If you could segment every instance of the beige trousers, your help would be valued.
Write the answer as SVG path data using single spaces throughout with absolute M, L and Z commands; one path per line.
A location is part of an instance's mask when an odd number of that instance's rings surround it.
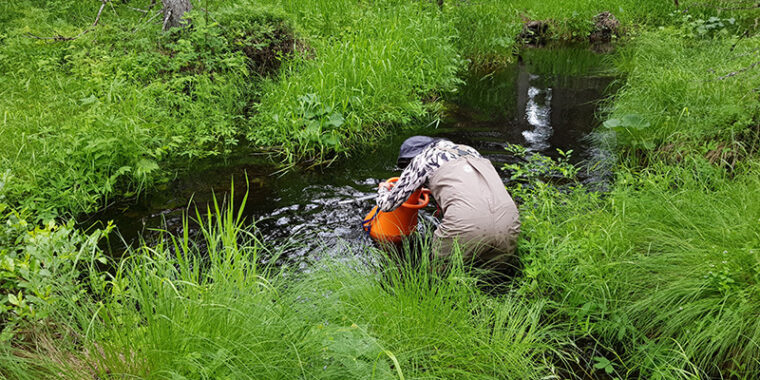
M 465 156 L 444 164 L 429 178 L 428 182 L 432 193 L 443 211 L 443 219 L 434 234 L 433 246 L 437 256 L 446 257 L 451 255 L 455 246 L 459 246 L 466 262 L 473 260 L 479 264 L 489 267 L 498 267 L 505 263 L 514 252 L 520 229 L 519 213 L 515 204 L 490 161 L 481 157 Z

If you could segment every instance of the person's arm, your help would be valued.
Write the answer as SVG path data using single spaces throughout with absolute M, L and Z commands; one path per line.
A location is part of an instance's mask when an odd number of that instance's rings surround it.
M 382 184 L 378 189 L 377 204 L 381 211 L 388 212 L 397 208 L 406 201 L 415 190 L 423 185 L 429 175 L 430 167 L 427 162 L 429 155 L 424 152 L 413 158 L 409 165 L 405 168 L 400 177 L 393 187 L 389 189 Z

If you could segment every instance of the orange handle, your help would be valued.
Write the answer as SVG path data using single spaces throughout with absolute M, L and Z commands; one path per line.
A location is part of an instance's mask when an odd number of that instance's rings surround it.
M 393 186 L 400 178 L 401 177 L 392 177 L 385 181 Z
M 407 208 L 416 209 L 421 209 L 425 207 L 429 204 L 429 192 L 425 192 L 423 191 L 420 196 L 419 198 L 419 202 L 416 204 L 411 204 L 407 202 L 403 203 L 402 206 Z

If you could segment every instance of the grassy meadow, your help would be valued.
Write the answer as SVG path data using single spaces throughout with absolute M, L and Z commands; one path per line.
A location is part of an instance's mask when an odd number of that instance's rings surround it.
M 0 377 L 12 379 L 67 378 L 236 379 L 240 378 L 561 379 L 754 379 L 760 377 L 760 208 L 757 198 L 760 179 L 760 91 L 758 11 L 743 1 L 590 1 L 474 0 L 468 1 L 350 0 L 196 1 L 189 28 L 161 32 L 160 16 L 147 0 L 108 2 L 96 26 L 91 26 L 101 1 L 18 0 L 0 3 Z M 515 60 L 525 22 L 545 21 L 548 41 L 584 43 L 593 29 L 595 14 L 611 11 L 622 24 L 610 60 L 618 81 L 599 113 L 603 123 L 595 137 L 614 153 L 613 180 L 607 193 L 594 192 L 579 183 L 559 188 L 536 180 L 509 189 L 521 199 L 522 238 L 518 250 L 520 269 L 507 283 L 492 284 L 464 262 L 432 263 L 424 245 L 407 253 L 421 257 L 418 263 L 398 263 L 376 251 L 377 263 L 325 262 L 302 274 L 262 264 L 262 258 L 276 256 L 279 248 L 263 245 L 236 204 L 190 212 L 201 226 L 199 236 L 164 234 L 160 240 L 133 247 L 121 258 L 106 258 L 99 244 L 117 226 L 80 230 L 73 218 L 101 209 L 112 201 L 154 191 L 200 162 L 223 162 L 241 151 L 264 153 L 282 167 L 321 165 L 409 126 L 430 123 L 443 113 L 442 96 L 457 92 L 467 66 L 486 69 Z M 589 68 L 593 60 L 581 54 L 565 60 Z M 545 62 L 560 71 L 565 62 Z

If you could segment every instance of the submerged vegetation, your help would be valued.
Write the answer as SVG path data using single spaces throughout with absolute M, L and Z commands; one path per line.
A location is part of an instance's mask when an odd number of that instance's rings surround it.
M 499 1 L 338 0 L 195 2 L 188 27 L 163 32 L 159 14 L 149 1 L 21 1 L 0 3 L 0 376 L 11 378 L 497 378 L 615 378 L 680 379 L 760 378 L 760 203 L 755 199 L 760 183 L 760 125 L 757 10 L 744 1 Z M 444 272 L 428 259 L 425 248 L 408 253 L 422 258 L 416 264 L 391 262 L 377 251 L 378 263 L 317 263 L 304 274 L 261 263 L 278 249 L 264 245 L 235 208 L 221 206 L 196 214 L 201 232 L 194 238 L 188 230 L 131 248 L 122 258 L 106 258 L 98 245 L 114 228 L 80 231 L 70 218 L 101 208 L 112 200 L 153 190 L 199 160 L 225 160 L 243 149 L 266 153 L 287 165 L 324 163 L 412 124 L 427 124 L 441 114 L 442 96 L 459 91 L 460 75 L 470 65 L 481 71 L 515 60 L 514 51 L 523 44 L 550 41 L 588 41 L 595 28 L 595 15 L 612 12 L 621 28 L 610 34 L 620 44 L 609 58 L 619 79 L 601 111 L 597 139 L 614 153 L 613 178 L 607 193 L 597 193 L 572 179 L 577 172 L 562 151 L 558 160 L 511 147 L 524 161 L 507 165 L 513 193 L 520 199 L 523 228 L 517 275 L 495 288 L 459 261 Z M 591 71 L 600 56 L 574 50 L 559 57 L 536 50 L 521 55 L 523 60 L 548 72 Z M 494 113 L 505 112 L 499 99 L 479 100 Z

